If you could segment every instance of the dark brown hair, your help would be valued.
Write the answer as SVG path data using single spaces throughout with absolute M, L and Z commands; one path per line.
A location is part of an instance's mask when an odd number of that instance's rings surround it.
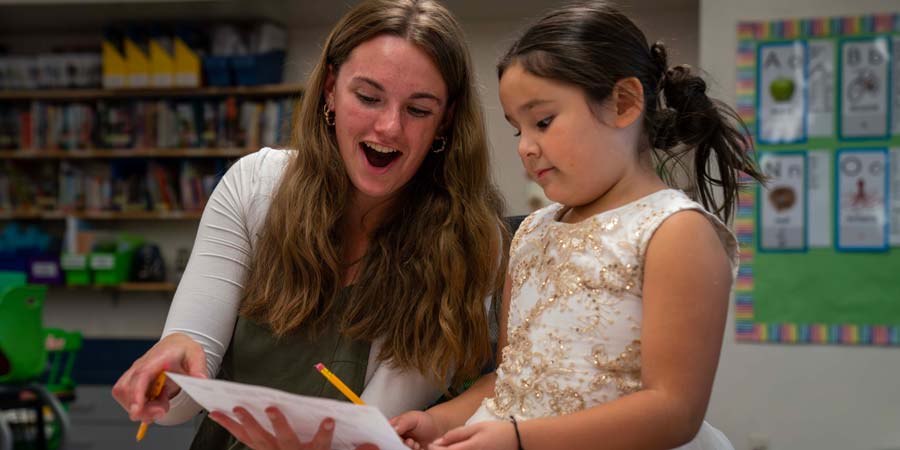
M 366 340 L 384 339 L 379 358 L 403 368 L 415 369 L 443 385 L 452 371 L 454 385 L 478 375 L 491 353 L 485 300 L 499 288 L 505 273 L 505 259 L 500 257 L 507 234 L 502 223 L 502 200 L 491 180 L 488 149 L 483 115 L 474 84 L 472 66 L 462 31 L 454 17 L 434 0 L 368 0 L 357 5 L 340 20 L 326 40 L 319 60 L 309 77 L 294 122 L 292 147 L 297 149 L 272 200 L 261 235 L 256 244 L 242 314 L 270 327 L 277 336 L 303 328 L 316 331 L 325 322 L 339 293 L 345 264 L 340 257 L 341 241 L 336 229 L 350 200 L 352 185 L 340 156 L 333 129 L 323 116 L 324 86 L 329 67 L 338 70 L 358 45 L 380 35 L 398 35 L 422 49 L 432 58 L 448 87 L 449 101 L 442 134 L 447 138 L 445 152 L 429 154 L 408 184 L 399 191 L 390 211 L 371 236 L 342 315 L 341 331 L 354 338 Z
M 650 146 L 657 151 L 657 159 L 661 161 L 659 171 L 668 184 L 674 181 L 666 168 L 670 161 L 684 167 L 682 159 L 687 154 L 693 153 L 693 163 L 687 172 L 692 173 L 690 190 L 703 205 L 725 221 L 730 220 L 741 186 L 740 171 L 759 181 L 765 180 L 756 165 L 746 127 L 734 111 L 723 103 L 707 96 L 707 84 L 688 65 L 669 67 L 665 48 L 660 41 L 649 47 L 646 37 L 630 19 L 606 3 L 593 1 L 573 4 L 548 14 L 527 30 L 513 45 L 498 64 L 498 78 L 513 64 L 520 64 L 526 71 L 538 76 L 574 85 L 581 89 L 593 104 L 600 104 L 608 98 L 617 81 L 634 76 L 641 82 L 644 93 L 644 125 Z M 713 186 L 722 186 L 724 200 L 718 203 L 713 192 Z M 710 161 L 715 161 L 716 175 L 710 171 Z

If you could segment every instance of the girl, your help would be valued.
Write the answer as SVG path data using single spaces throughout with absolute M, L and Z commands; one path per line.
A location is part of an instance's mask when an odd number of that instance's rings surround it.
M 550 13 L 527 31 L 499 63 L 500 97 L 506 116 L 520 137 L 518 152 L 527 171 L 555 204 L 535 212 L 521 225 L 512 244 L 502 312 L 499 367 L 459 397 L 424 412 L 411 412 L 393 419 L 394 426 L 412 448 L 429 442 L 432 449 L 571 449 L 576 448 L 633 449 L 654 448 L 731 449 L 726 437 L 703 421 L 719 357 L 730 292 L 738 261 L 736 240 L 726 225 L 738 194 L 740 171 L 762 181 L 731 110 L 706 96 L 706 84 L 685 66 L 668 68 L 665 48 L 659 43 L 648 46 L 645 36 L 629 19 L 605 4 L 589 3 Z M 683 155 L 692 155 L 693 191 L 699 203 L 678 190 L 669 189 L 665 162 L 680 162 Z M 712 187 L 722 186 L 722 201 L 717 201 Z

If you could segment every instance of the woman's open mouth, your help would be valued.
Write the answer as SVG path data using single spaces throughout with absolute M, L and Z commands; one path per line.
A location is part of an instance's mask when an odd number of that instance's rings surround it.
M 395 149 L 377 144 L 368 142 L 361 142 L 360 146 L 364 153 L 369 164 L 380 169 L 385 167 L 402 155 L 401 152 Z

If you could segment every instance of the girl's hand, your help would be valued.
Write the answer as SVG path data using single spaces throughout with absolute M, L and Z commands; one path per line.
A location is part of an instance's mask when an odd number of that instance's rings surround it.
M 237 422 L 219 411 L 214 411 L 209 414 L 209 418 L 222 426 L 241 442 L 255 450 L 329 450 L 331 447 L 335 424 L 333 419 L 329 418 L 322 421 L 318 430 L 309 442 L 301 442 L 288 423 L 284 416 L 277 407 L 266 408 L 266 412 L 271 422 L 276 435 L 269 434 L 245 409 L 238 407 L 233 410 L 238 419 Z M 356 448 L 356 450 L 378 450 L 377 446 L 370 444 L 364 444 Z
M 453 429 L 432 443 L 427 449 L 432 450 L 472 450 L 479 449 L 502 450 L 514 450 L 518 448 L 513 423 L 506 421 L 489 421 Z
M 426 412 L 420 411 L 409 411 L 393 418 L 389 422 L 407 446 L 414 450 L 422 449 L 427 447 L 429 443 L 441 436 L 442 432 L 432 415 Z
M 112 389 L 112 395 L 116 400 L 129 414 L 130 419 L 134 421 L 151 422 L 165 415 L 169 408 L 169 400 L 179 392 L 180 388 L 170 380 L 166 381 L 162 393 L 155 399 L 148 401 L 147 397 L 150 386 L 160 372 L 167 371 L 184 374 L 195 377 L 207 378 L 206 360 L 202 346 L 184 334 L 174 333 L 164 338 L 157 343 L 141 357 L 121 376 Z

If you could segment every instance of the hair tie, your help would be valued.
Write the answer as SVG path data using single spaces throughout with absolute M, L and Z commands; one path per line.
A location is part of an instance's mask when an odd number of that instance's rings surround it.
M 520 435 L 517 422 L 514 416 L 510 415 L 509 417 L 514 427 L 515 435 L 516 435 L 517 447 L 518 450 L 524 450 L 522 446 L 521 441 Z
M 712 105 L 706 93 L 707 86 L 704 80 L 700 77 L 692 73 L 691 66 L 684 64 L 670 68 L 666 76 L 666 90 L 665 95 L 667 106 L 674 109 L 679 112 L 685 112 L 689 111 L 696 112 L 709 109 Z
M 668 77 L 668 72 L 667 53 L 664 45 L 660 40 L 650 46 L 651 59 L 656 67 L 656 73 L 659 74 L 659 80 L 657 84 L 657 92 L 662 90 Z

